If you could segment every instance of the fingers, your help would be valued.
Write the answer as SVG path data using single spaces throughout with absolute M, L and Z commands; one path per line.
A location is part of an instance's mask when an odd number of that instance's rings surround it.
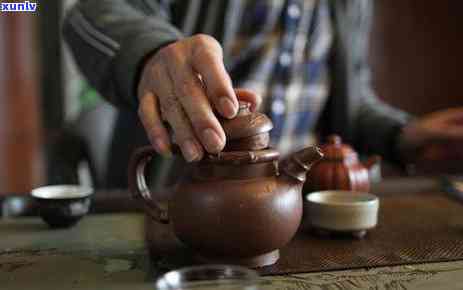
M 430 131 L 432 135 L 435 139 L 442 140 L 448 139 L 453 140 L 458 140 L 463 141 L 463 107 L 447 109 L 435 112 L 428 115 L 424 117 L 422 123 L 421 121 L 421 126 Z
M 262 102 L 262 98 L 258 95 L 252 91 L 247 89 L 237 88 L 239 89 L 235 89 L 235 92 L 239 100 L 242 101 L 249 102 L 251 105 L 251 111 L 255 111 L 260 106 Z
M 186 161 L 191 162 L 201 160 L 204 154 L 203 148 L 196 138 L 195 133 L 190 120 L 186 114 L 180 101 L 175 94 L 174 85 L 170 82 L 164 82 L 163 84 L 159 84 L 156 89 L 158 93 L 163 96 L 160 100 L 161 113 L 163 117 L 170 125 L 174 133 L 175 141 L 179 146 Z
M 215 110 L 225 117 L 231 118 L 235 116 L 238 110 L 238 95 L 241 100 L 251 103 L 251 110 L 256 110 L 261 101 L 260 97 L 248 90 L 240 89 L 234 91 L 230 77 L 223 64 L 222 50 L 219 43 L 211 37 L 203 35 L 197 35 L 177 42 L 164 47 L 151 57 L 143 68 L 138 90 L 140 103 L 139 114 L 151 143 L 159 153 L 166 155 L 170 154 L 170 143 L 168 134 L 161 120 L 168 122 L 174 133 L 175 141 L 180 147 L 184 156 L 187 161 L 196 161 L 201 159 L 206 151 L 210 153 L 218 153 L 224 148 L 226 140 L 225 134 L 214 112 Z
M 448 109 L 442 113 L 442 117 L 446 123 L 457 128 L 463 128 L 463 107 L 458 107 L 454 108 Z
M 164 156 L 171 156 L 170 143 L 169 136 L 166 129 L 163 124 L 161 118 L 158 101 L 155 95 L 151 92 L 146 92 L 140 97 L 139 102 L 139 107 L 138 114 L 147 134 L 149 140 L 152 145 L 158 153 Z
M 200 74 L 206 90 L 206 94 L 217 110 L 223 117 L 230 118 L 234 117 L 238 110 L 238 102 L 230 77 L 227 72 L 223 63 L 222 49 L 219 43 L 212 37 L 205 35 L 198 35 L 192 39 L 191 45 L 192 45 L 190 62 L 193 70 Z
M 225 134 L 217 118 L 214 113 L 208 98 L 207 97 L 202 86 L 201 82 L 195 72 L 189 66 L 184 66 L 180 69 L 172 70 L 173 66 L 169 66 L 169 72 L 176 81 L 177 85 L 173 87 L 175 95 L 180 102 L 193 128 L 196 135 L 208 153 L 219 153 L 225 147 Z
M 420 119 L 422 124 L 427 127 L 436 127 L 434 128 L 442 127 L 446 127 L 450 125 L 463 125 L 463 107 L 459 107 L 455 108 L 446 109 L 430 113 L 424 116 Z
M 447 126 L 446 128 L 442 128 L 442 130 L 437 130 L 433 132 L 433 136 L 436 141 L 443 141 L 450 140 L 463 142 L 463 126 L 459 125 L 455 125 L 457 126 Z
M 170 102 L 166 102 L 170 104 L 170 109 L 163 110 L 163 114 L 173 129 L 176 142 L 180 147 L 182 154 L 187 162 L 198 161 L 202 159 L 204 152 L 201 145 L 196 138 L 192 127 L 188 118 L 183 111 L 180 103 L 174 104 Z M 173 98 L 173 100 L 178 101 L 177 99 Z

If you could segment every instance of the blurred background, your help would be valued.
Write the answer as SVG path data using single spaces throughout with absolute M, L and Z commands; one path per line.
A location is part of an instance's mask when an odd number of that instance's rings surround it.
M 101 187 L 108 186 L 103 179 L 107 157 L 105 153 L 112 135 L 114 116 L 114 109 L 103 101 L 79 74 L 60 34 L 62 17 L 75 0 L 41 0 L 37 13 L 0 13 L 0 195 L 28 193 L 33 187 L 45 184 L 79 182 Z M 371 38 L 370 60 L 373 72 L 373 84 L 380 97 L 390 104 L 417 115 L 448 107 L 463 105 L 463 90 L 458 70 L 463 66 L 463 16 L 463 1 L 448 0 L 434 1 L 406 0 L 398 1 L 376 0 Z M 103 117 L 105 122 L 95 122 L 95 118 Z

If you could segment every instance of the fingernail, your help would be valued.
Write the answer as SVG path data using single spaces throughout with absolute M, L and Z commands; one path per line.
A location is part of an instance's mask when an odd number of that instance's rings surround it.
M 191 162 L 196 160 L 199 159 L 200 153 L 195 143 L 191 140 L 188 140 L 184 142 L 181 147 L 182 152 L 187 162 Z
M 231 118 L 235 116 L 237 112 L 238 109 L 236 105 L 227 97 L 221 97 L 220 101 L 219 99 L 220 110 L 224 117 Z
M 213 129 L 208 128 L 203 131 L 203 135 L 204 147 L 205 145 L 207 151 L 211 153 L 216 153 L 220 152 L 223 148 L 224 145 L 222 140 L 218 135 Z
M 172 158 L 172 152 L 167 144 L 163 142 L 156 142 L 157 145 L 155 145 L 159 148 L 158 152 L 162 155 L 162 157 L 168 158 Z
M 154 134 L 150 133 L 148 133 L 148 138 L 150 141 L 150 142 L 156 151 L 158 153 L 163 156 L 168 158 L 172 156 L 172 153 L 168 144 L 158 136 L 154 136 Z
M 162 154 L 165 149 L 166 146 L 163 141 L 157 138 L 150 138 L 153 145 L 155 149 L 158 153 Z

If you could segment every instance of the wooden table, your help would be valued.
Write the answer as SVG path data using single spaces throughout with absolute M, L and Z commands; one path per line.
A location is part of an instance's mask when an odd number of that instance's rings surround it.
M 155 272 L 148 260 L 143 243 L 143 217 L 139 214 L 114 214 L 98 214 L 87 216 L 75 227 L 63 230 L 49 230 L 41 220 L 33 217 L 4 220 L 0 222 L 0 289 L 14 290 L 19 289 L 53 290 L 72 289 L 132 289 L 153 289 Z M 262 289 L 294 290 L 299 289 L 463 289 L 463 261 L 438 263 L 328 272 L 266 277 L 262 278 Z M 420 184 L 417 188 L 435 185 L 431 180 Z M 387 183 L 382 185 L 382 190 L 387 191 L 394 187 Z M 411 183 L 402 183 L 401 188 Z

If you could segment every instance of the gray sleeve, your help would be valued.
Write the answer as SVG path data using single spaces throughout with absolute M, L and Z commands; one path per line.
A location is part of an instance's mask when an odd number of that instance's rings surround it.
M 354 10 L 351 14 L 359 13 L 355 27 L 353 31 L 351 46 L 352 44 L 353 76 L 352 80 L 354 83 L 355 91 L 359 94 L 357 102 L 357 108 L 355 112 L 353 123 L 356 146 L 364 152 L 368 153 L 373 152 L 380 154 L 385 158 L 394 162 L 400 162 L 397 152 L 398 148 L 398 136 L 400 135 L 402 127 L 411 119 L 410 115 L 402 111 L 387 104 L 379 99 L 372 87 L 371 74 L 368 62 L 369 36 L 372 20 L 372 9 L 373 1 L 365 0 L 356 0 L 352 6 Z
M 369 153 L 374 152 L 380 154 L 386 159 L 396 163 L 400 163 L 398 151 L 398 139 L 403 126 L 411 119 L 410 115 L 385 103 L 377 97 L 371 88 L 370 82 L 368 76 L 363 76 L 360 72 L 360 77 L 365 79 L 360 81 L 360 87 L 361 97 L 359 107 L 354 121 L 356 145 L 364 152 Z M 369 74 L 367 71 L 362 74 Z
M 168 13 L 157 1 L 113 0 L 81 0 L 70 10 L 66 16 L 63 28 L 64 37 L 73 53 L 77 64 L 91 85 L 95 87 L 103 97 L 114 104 L 135 107 L 137 103 L 136 88 L 140 66 L 145 58 L 164 45 L 175 41 L 182 37 L 180 31 L 169 22 Z

